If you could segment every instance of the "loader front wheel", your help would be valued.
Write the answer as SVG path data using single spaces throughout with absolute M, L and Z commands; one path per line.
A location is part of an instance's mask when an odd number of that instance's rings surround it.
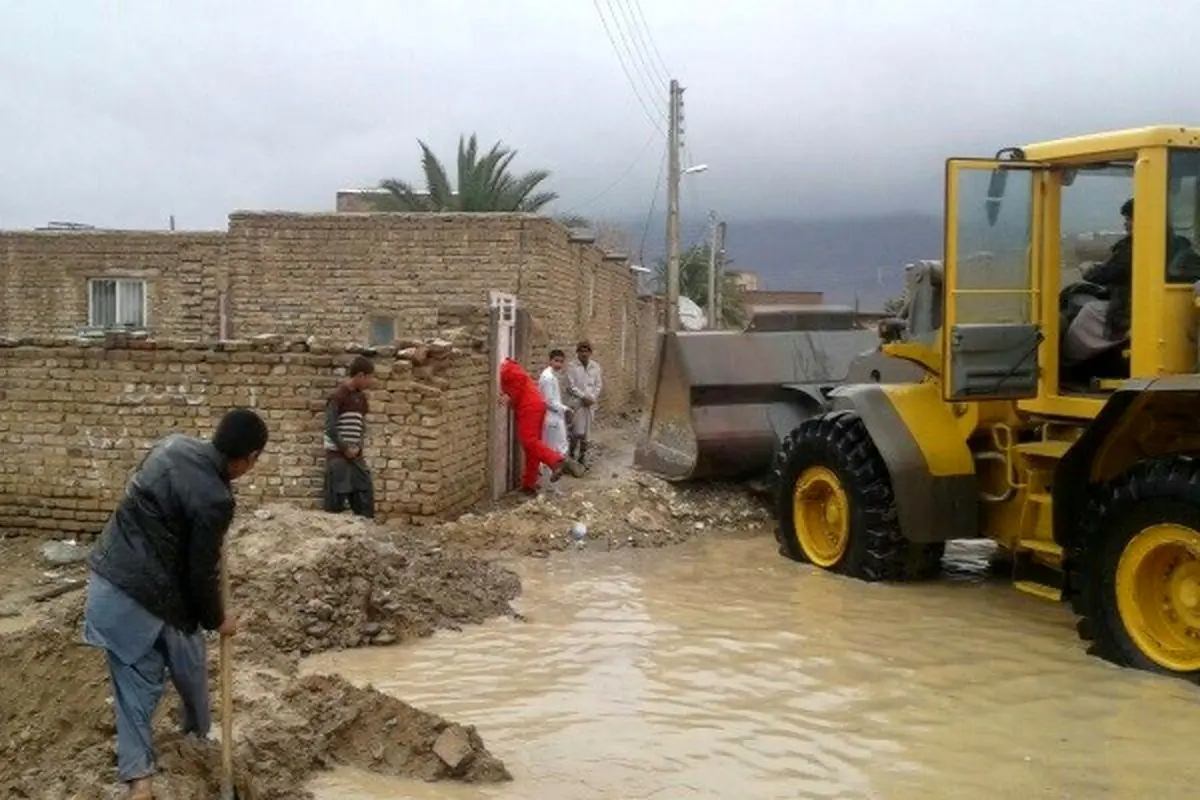
M 806 420 L 790 434 L 780 451 L 776 473 L 778 488 L 778 539 L 784 556 L 866 581 L 923 579 L 938 573 L 943 545 L 915 545 L 904 538 L 897 518 L 891 481 L 885 464 L 860 417 L 851 411 L 836 411 Z
M 1081 618 L 1079 628 L 1093 641 L 1089 652 L 1118 665 L 1158 672 L 1200 681 L 1200 460 L 1180 456 L 1142 463 L 1107 486 L 1085 537 L 1077 591 L 1072 594 L 1072 605 Z

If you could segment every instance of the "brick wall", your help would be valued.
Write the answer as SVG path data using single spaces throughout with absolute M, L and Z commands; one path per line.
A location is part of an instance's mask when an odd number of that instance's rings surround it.
M 149 331 L 187 339 L 216 333 L 218 323 L 221 255 L 225 240 L 225 233 L 123 232 L 54 232 L 0 232 L 0 333 L 7 335 L 71 336 L 88 324 L 88 281 L 95 278 L 132 278 L 146 281 Z
M 606 260 L 603 251 L 588 242 L 571 242 L 567 229 L 553 220 L 529 214 L 304 214 L 239 212 L 231 216 L 227 260 L 234 324 L 239 337 L 270 333 L 327 338 L 340 343 L 366 341 L 370 316 L 394 318 L 397 336 L 432 336 L 444 327 L 437 318 L 440 306 L 486 307 L 491 291 L 512 293 L 530 317 L 530 329 L 518 358 L 533 372 L 541 369 L 551 346 L 572 351 L 579 338 L 591 339 L 597 360 L 605 367 L 605 409 L 625 411 L 638 401 L 635 383 L 639 316 L 634 275 L 623 258 Z
M 640 402 L 639 375 L 651 368 L 640 342 L 654 335 L 642 329 L 634 276 L 623 259 L 606 259 L 601 249 L 586 241 L 572 241 L 566 228 L 551 219 L 528 214 L 232 213 L 227 234 L 72 233 L 2 234 L 3 334 L 70 335 L 87 321 L 87 278 L 138 275 L 149 280 L 149 319 L 152 336 L 211 339 L 278 334 L 341 346 L 371 341 L 372 320 L 391 320 L 396 338 L 434 337 L 446 326 L 438 319 L 441 307 L 486 308 L 491 290 L 515 294 L 531 322 L 520 358 L 530 370 L 540 370 L 552 345 L 572 351 L 577 340 L 588 337 L 605 372 L 604 410 L 623 411 Z
M 523 222 L 537 219 L 529 215 L 404 214 L 304 214 L 239 212 L 231 215 L 227 256 L 233 312 L 237 334 L 242 337 L 268 333 L 328 338 L 341 342 L 367 341 L 370 316 L 395 318 L 397 336 L 427 336 L 435 333 L 437 308 L 443 305 L 487 305 L 489 290 L 516 293 L 519 289 L 523 251 Z
M 814 305 L 823 304 L 823 291 L 786 291 L 748 290 L 743 292 L 742 301 L 745 306 L 764 306 Z
M 193 342 L 150 341 L 114 335 L 97 342 L 54 339 L 0 339 L 0 530 L 91 536 L 98 532 L 119 498 L 127 478 L 153 440 L 172 430 L 206 436 L 224 411 L 239 404 L 258 408 L 269 423 L 272 439 L 257 469 L 236 485 L 243 504 L 282 499 L 316 507 L 319 501 L 322 471 L 321 425 L 324 401 L 354 353 L 282 339 L 200 345 Z M 490 361 L 478 339 L 461 350 L 440 342 L 393 351 L 384 348 L 377 353 L 378 385 L 371 395 L 370 436 L 366 454 L 376 473 L 379 516 L 414 522 L 461 510 L 484 495 L 489 484 L 486 441 Z

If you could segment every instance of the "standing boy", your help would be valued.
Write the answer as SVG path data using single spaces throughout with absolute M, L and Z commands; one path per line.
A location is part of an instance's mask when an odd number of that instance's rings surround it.
M 231 636 L 238 630 L 234 614 L 223 605 L 220 589 L 221 550 L 236 507 L 230 483 L 252 470 L 268 440 L 265 422 L 249 409 L 233 409 L 223 417 L 210 441 L 173 433 L 155 444 L 134 475 L 88 560 L 91 570 L 84 615 L 84 641 L 106 651 L 114 700 L 117 734 L 117 773 L 132 800 L 149 800 L 156 762 L 151 723 L 169 676 L 181 699 L 183 733 L 206 739 L 210 723 L 204 629 Z
M 374 365 L 370 359 L 361 355 L 354 358 L 350 365 L 347 377 L 333 393 L 327 403 L 324 421 L 324 445 L 326 457 L 323 505 L 324 510 L 331 513 L 340 513 L 348 506 L 353 514 L 367 518 L 374 517 L 373 481 L 371 473 L 361 453 L 366 433 L 366 417 L 369 409 L 366 391 L 374 386 Z
M 568 435 L 568 426 L 572 410 L 563 402 L 560 379 L 565 365 L 565 353 L 560 349 L 552 349 L 549 354 L 549 363 L 539 376 L 538 389 L 547 408 L 543 426 L 542 439 L 552 449 L 565 457 L 568 453 L 569 446 Z

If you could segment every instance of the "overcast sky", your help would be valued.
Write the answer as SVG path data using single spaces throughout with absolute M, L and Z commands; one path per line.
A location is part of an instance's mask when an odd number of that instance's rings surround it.
M 0 228 L 20 228 L 69 219 L 107 226 L 162 227 L 171 213 L 184 228 L 222 228 L 231 209 L 330 210 L 338 188 L 373 185 L 382 177 L 419 178 L 419 136 L 452 163 L 459 132 L 477 132 L 486 144 L 500 138 L 520 150 L 515 167 L 552 169 L 550 187 L 563 195 L 553 210 L 634 219 L 649 209 L 665 147 L 620 65 L 593 0 L 0 0 Z M 711 170 L 685 178 L 685 212 L 719 208 L 726 217 L 816 217 L 883 211 L 940 209 L 941 162 L 948 155 L 990 155 L 997 147 L 1104 128 L 1199 121 L 1200 49 L 1193 31 L 1200 12 L 1191 0 L 1028 0 L 639 0 L 599 0 L 613 37 L 634 47 L 631 69 L 645 103 L 665 129 L 665 69 L 684 83 L 688 155 Z

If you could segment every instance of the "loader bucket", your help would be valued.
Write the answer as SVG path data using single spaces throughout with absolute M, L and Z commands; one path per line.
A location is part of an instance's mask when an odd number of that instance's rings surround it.
M 875 331 L 792 331 L 773 332 L 731 331 L 664 332 L 659 334 L 653 397 L 643 420 L 634 456 L 634 465 L 670 480 L 697 478 L 737 478 L 766 472 L 781 439 L 801 421 L 823 407 L 822 387 L 830 388 L 846 379 L 852 363 L 865 352 L 876 350 L 879 340 Z

